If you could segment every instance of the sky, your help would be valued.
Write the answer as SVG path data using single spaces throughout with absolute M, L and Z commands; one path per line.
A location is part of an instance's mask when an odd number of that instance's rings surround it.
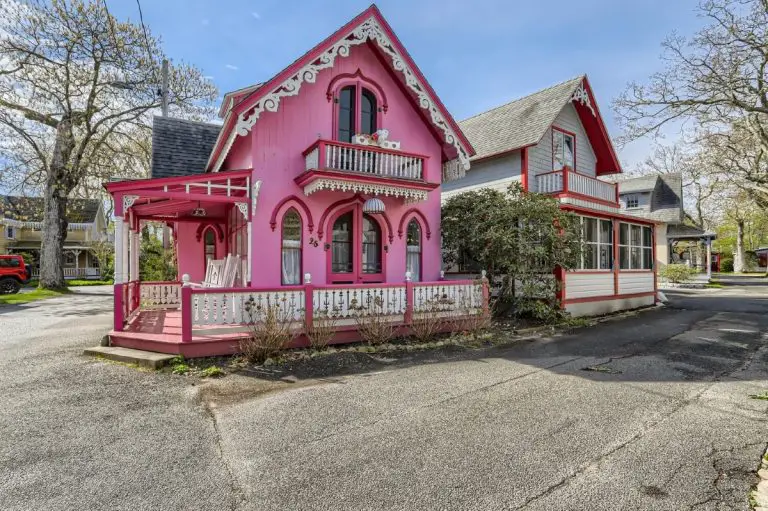
M 694 11 L 698 0 L 552 0 L 544 1 L 493 0 L 382 0 L 376 4 L 452 115 L 457 121 L 586 72 L 611 136 L 619 135 L 610 102 L 632 81 L 642 81 L 662 67 L 660 42 L 673 31 L 688 36 L 703 24 Z M 174 61 L 184 61 L 196 65 L 224 92 L 267 80 L 370 5 L 366 0 L 140 0 L 145 24 L 161 40 L 166 54 Z M 646 158 L 651 142 L 639 140 L 618 152 L 625 171 Z M 106 0 L 111 13 L 120 18 L 139 19 L 137 0 Z

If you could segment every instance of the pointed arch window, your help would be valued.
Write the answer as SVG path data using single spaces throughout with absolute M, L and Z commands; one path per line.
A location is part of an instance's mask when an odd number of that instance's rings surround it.
M 351 143 L 355 133 L 372 134 L 378 130 L 378 105 L 377 96 L 370 90 L 359 85 L 348 85 L 339 90 L 337 98 L 338 107 L 337 120 L 337 140 L 342 142 Z
M 216 260 L 216 236 L 213 227 L 208 227 L 205 231 L 203 238 L 204 242 L 204 256 L 205 266 L 207 267 L 209 260 Z
M 377 222 L 367 214 L 363 214 L 363 221 L 362 244 L 362 273 L 367 274 L 382 274 L 382 253 L 381 228 Z
M 283 285 L 300 285 L 302 281 L 302 223 L 300 215 L 295 209 L 291 208 L 283 215 L 282 228 L 281 271 Z
M 415 218 L 409 222 L 407 229 L 406 250 L 406 271 L 410 272 L 412 281 L 421 281 L 421 256 L 422 246 L 421 227 Z

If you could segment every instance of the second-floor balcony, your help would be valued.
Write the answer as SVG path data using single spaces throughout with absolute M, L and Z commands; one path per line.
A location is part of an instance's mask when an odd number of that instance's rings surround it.
M 320 139 L 313 143 L 303 154 L 305 161 L 305 172 L 295 180 L 298 185 L 303 187 L 306 195 L 322 190 L 339 190 L 400 197 L 413 201 L 425 200 L 427 192 L 438 187 L 439 183 L 430 183 L 425 180 L 425 169 L 428 160 L 427 156 L 368 145 L 351 144 Z
M 614 207 L 618 207 L 618 185 L 614 183 L 609 183 L 574 171 L 567 167 L 560 170 L 536 175 L 536 189 L 539 193 L 560 194 L 609 204 Z

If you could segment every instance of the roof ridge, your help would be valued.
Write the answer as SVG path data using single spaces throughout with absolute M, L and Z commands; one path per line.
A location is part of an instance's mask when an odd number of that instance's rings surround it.
M 538 94 L 543 93 L 549 90 L 575 80 L 579 79 L 583 80 L 586 76 L 586 73 L 560 82 L 512 100 L 508 102 L 478 113 L 462 120 L 457 122 L 463 123 L 477 117 L 511 105 Z
M 182 122 L 192 124 L 197 124 L 212 127 L 216 127 L 221 128 L 222 124 L 221 123 L 206 121 L 200 121 L 188 119 L 158 115 L 154 115 L 152 120 L 158 119 L 167 120 L 177 122 Z

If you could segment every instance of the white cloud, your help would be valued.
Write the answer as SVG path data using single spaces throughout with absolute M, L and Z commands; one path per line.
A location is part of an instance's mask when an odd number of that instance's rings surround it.
M 239 69 L 237 66 L 231 64 L 227 64 L 226 63 L 225 68 L 232 70 L 236 70 L 235 71 Z
M 254 11 L 250 14 L 256 19 L 261 19 L 261 17 L 259 13 Z
M 210 24 L 210 20 L 208 19 L 203 19 L 201 22 L 202 25 L 206 26 Z

